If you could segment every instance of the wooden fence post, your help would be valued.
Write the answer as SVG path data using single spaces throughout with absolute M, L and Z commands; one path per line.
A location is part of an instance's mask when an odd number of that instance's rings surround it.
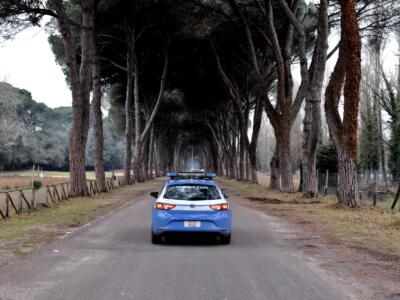
M 64 183 L 61 184 L 62 192 L 62 197 L 65 199 L 63 200 L 68 200 L 64 186 Z
M 5 195 L 5 214 L 6 218 L 9 217 L 9 200 L 7 194 L 8 193 L 3 194 Z
M 31 206 L 30 203 L 27 198 L 23 192 L 23 190 L 21 191 L 23 199 L 29 210 L 30 208 L 31 210 Z
M 18 202 L 18 209 L 19 213 L 22 213 L 23 209 L 23 202 L 22 195 L 22 191 L 19 191 Z
M 61 200 L 57 187 L 57 184 L 53 186 L 53 191 L 57 197 L 57 198 L 60 204 L 62 202 L 62 198 Z
M 69 198 L 69 183 L 67 183 L 66 195 L 67 201 Z
M 34 210 L 35 206 L 35 202 L 36 198 L 35 200 L 36 193 L 36 189 L 32 189 L 31 192 L 32 190 L 31 199 L 31 208 L 33 208 Z
M 8 198 L 10 203 L 11 203 L 11 205 L 13 208 L 15 213 L 17 214 L 19 213 L 17 208 L 10 194 L 9 193 L 8 191 L 6 194 Z
M 46 186 L 46 202 L 47 204 L 48 196 L 49 196 L 51 200 L 52 203 L 55 203 L 53 196 L 51 192 L 51 188 L 48 186 Z
M 0 207 L 0 214 L 3 219 L 5 219 L 6 218 L 5 213 L 4 214 L 1 208 L 1 205 Z

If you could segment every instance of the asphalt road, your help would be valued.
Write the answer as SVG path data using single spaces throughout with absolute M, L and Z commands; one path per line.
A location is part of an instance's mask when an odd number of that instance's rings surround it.
M 336 280 L 319 269 L 317 265 L 306 260 L 301 251 L 286 241 L 271 225 L 271 219 L 256 211 L 233 204 L 233 233 L 231 245 L 220 245 L 211 238 L 191 239 L 187 237 L 176 237 L 171 239 L 169 243 L 162 245 L 152 245 L 150 241 L 150 216 L 151 198 L 146 197 L 111 214 L 59 241 L 54 242 L 41 250 L 0 268 L 0 299 L 25 299 L 56 300 L 103 299 L 107 300 L 120 299 L 172 299 L 176 300 L 201 299 L 314 299 L 350 299 L 344 289 Z

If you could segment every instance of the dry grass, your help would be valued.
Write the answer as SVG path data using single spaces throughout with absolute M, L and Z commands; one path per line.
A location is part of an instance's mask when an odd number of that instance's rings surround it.
M 14 216 L 6 221 L 0 221 L 0 265 L 1 265 L 19 256 L 24 255 L 55 239 L 67 231 L 80 226 L 128 202 L 134 201 L 146 194 L 151 189 L 159 189 L 162 183 L 160 180 L 155 180 L 137 184 L 108 192 L 95 197 L 78 198 L 74 198 L 60 204 L 52 204 L 50 208 L 35 210 L 25 214 Z
M 0 190 L 14 189 L 19 188 L 26 188 L 31 186 L 32 179 L 29 177 L 16 175 L 6 176 L 2 175 L 4 176 L 0 176 Z M 67 181 L 67 178 L 55 177 L 45 177 L 41 179 L 43 185 L 53 184 L 65 182 Z M 37 178 L 33 179 L 37 181 Z
M 257 177 L 259 184 L 263 186 L 268 187 L 270 183 L 270 175 L 263 173 L 257 173 Z M 298 176 L 293 176 L 293 181 L 295 189 L 298 189 L 300 181 L 300 177 Z
M 283 217 L 298 224 L 313 232 L 326 237 L 331 243 L 365 251 L 371 254 L 378 258 L 387 258 L 394 261 L 400 262 L 400 216 L 389 212 L 384 209 L 367 205 L 357 209 L 349 209 L 336 205 L 336 199 L 332 197 L 321 197 L 317 199 L 312 199 L 304 198 L 300 193 L 290 194 L 285 194 L 275 191 L 269 191 L 263 186 L 255 184 L 240 183 L 233 180 L 219 179 L 224 185 L 237 191 L 244 200 L 241 204 L 265 211 L 270 214 Z
M 0 190 L 8 189 L 23 188 L 30 187 L 32 180 L 32 171 L 19 171 L 17 172 L 5 172 L 0 175 Z M 47 171 L 43 172 L 44 177 L 41 180 L 43 185 L 60 183 L 68 181 L 69 176 L 69 172 Z M 95 175 L 94 172 L 87 172 L 86 175 L 88 179 L 95 179 Z M 117 176 L 122 175 L 122 171 L 116 171 L 115 174 Z M 106 172 L 106 177 L 111 177 L 112 173 L 110 172 Z M 35 172 L 33 179 L 38 180 L 39 178 Z

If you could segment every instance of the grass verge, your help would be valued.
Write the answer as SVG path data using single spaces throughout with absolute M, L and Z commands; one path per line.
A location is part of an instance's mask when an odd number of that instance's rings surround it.
M 374 256 L 377 260 L 386 260 L 400 268 L 400 216 L 391 213 L 384 209 L 367 205 L 357 209 L 347 209 L 336 205 L 336 200 L 331 197 L 320 197 L 316 199 L 304 198 L 301 193 L 287 194 L 267 190 L 264 186 L 239 182 L 232 180 L 220 178 L 222 185 L 239 193 L 231 197 L 239 196 L 241 204 L 264 211 L 272 215 L 283 217 L 310 231 L 325 238 L 329 244 L 363 251 Z
M 94 197 L 90 197 L 73 198 L 61 204 L 55 205 L 49 208 L 35 210 L 25 214 L 15 216 L 5 221 L 0 221 L 0 265 L 1 265 L 19 256 L 22 256 L 53 240 L 71 230 L 99 217 L 148 192 L 150 188 L 161 184 L 156 181 L 148 181 L 119 189 Z

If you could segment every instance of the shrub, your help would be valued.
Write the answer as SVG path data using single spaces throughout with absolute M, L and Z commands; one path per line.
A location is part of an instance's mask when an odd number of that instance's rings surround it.
M 338 167 L 337 162 L 337 156 L 336 151 L 334 145 L 331 143 L 327 145 L 319 145 L 317 149 L 317 153 L 316 157 L 317 161 L 317 169 L 322 170 L 328 170 L 333 172 L 337 172 Z
M 32 184 L 33 186 L 33 188 L 38 189 L 40 189 L 42 185 L 42 181 L 38 180 L 34 180 Z

